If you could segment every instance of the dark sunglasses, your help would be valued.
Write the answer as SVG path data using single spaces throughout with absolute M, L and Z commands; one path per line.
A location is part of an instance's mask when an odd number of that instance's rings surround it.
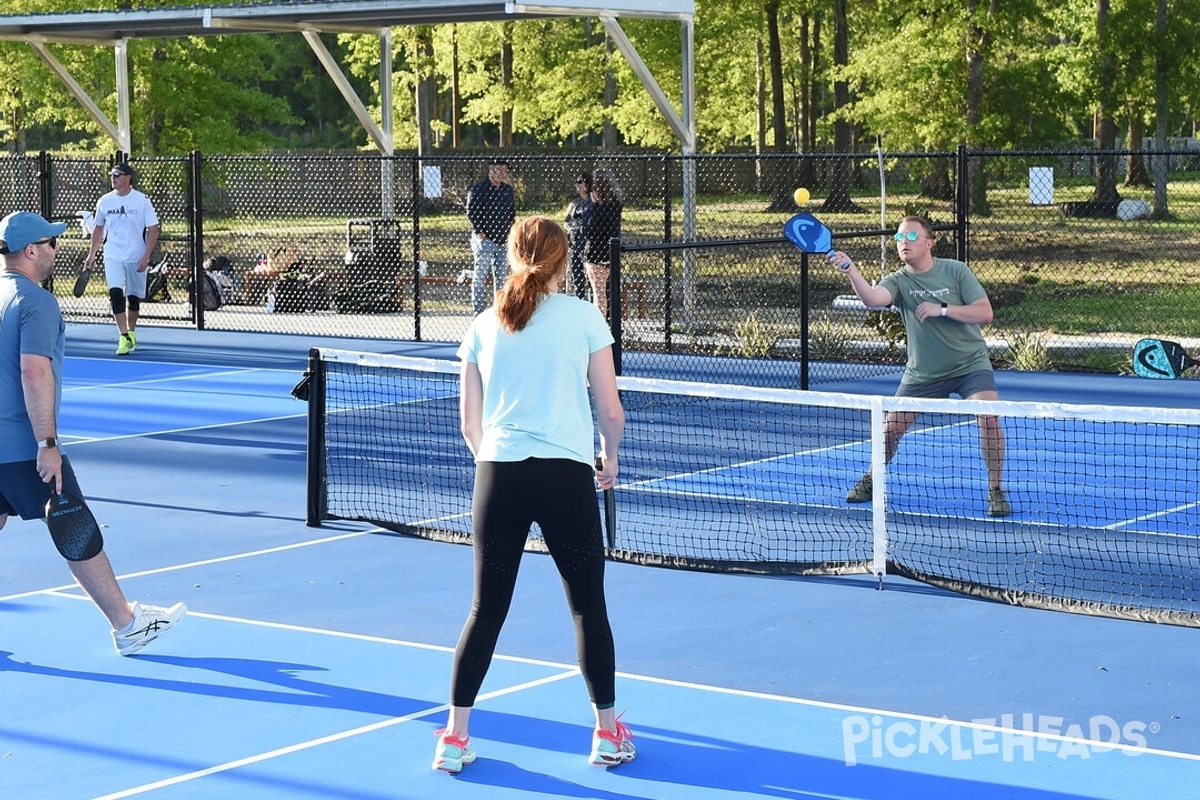
M 118 171 L 114 171 L 109 173 L 110 178 L 114 178 L 127 177 L 126 173 Z
M 57 237 L 50 237 L 49 239 L 37 241 L 30 244 L 38 245 L 45 244 L 49 244 L 52 250 L 57 248 Z
M 576 180 L 574 185 L 586 185 L 587 182 L 584 180 Z
M 919 236 L 918 232 L 914 231 L 910 231 L 906 232 L 898 232 L 894 235 L 894 239 L 898 242 L 904 241 L 906 239 L 911 242 L 915 242 Z

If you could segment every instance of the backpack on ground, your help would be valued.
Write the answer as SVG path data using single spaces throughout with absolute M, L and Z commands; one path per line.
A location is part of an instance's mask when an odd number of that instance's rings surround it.
M 215 277 L 210 272 L 204 271 L 201 292 L 201 300 L 204 311 L 211 311 L 219 309 L 223 304 L 221 289 Z M 195 303 L 195 294 L 193 282 L 189 281 L 189 302 Z

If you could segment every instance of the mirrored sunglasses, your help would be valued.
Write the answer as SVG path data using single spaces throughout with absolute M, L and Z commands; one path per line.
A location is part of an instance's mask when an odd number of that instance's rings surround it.
M 920 237 L 917 231 L 909 231 L 907 232 L 898 232 L 894 234 L 894 238 L 897 242 L 901 242 L 907 239 L 907 241 L 914 242 Z

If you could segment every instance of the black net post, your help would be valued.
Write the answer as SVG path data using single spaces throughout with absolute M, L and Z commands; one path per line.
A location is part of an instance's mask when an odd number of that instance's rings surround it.
M 611 328 L 614 339 L 613 350 L 614 366 L 617 374 L 621 375 L 622 313 L 621 301 L 622 297 L 621 274 L 621 243 L 619 238 L 613 237 L 610 241 L 609 305 Z
M 202 255 L 204 251 L 203 230 L 203 159 L 200 151 L 192 151 L 189 155 L 185 172 L 188 185 L 186 189 L 187 203 L 185 210 L 189 229 L 189 252 L 191 256 L 189 265 L 190 281 L 194 289 L 192 293 L 193 320 L 200 331 L 205 328 L 205 310 L 203 301 L 205 280 Z
M 306 489 L 306 525 L 318 528 L 325 517 L 326 502 L 325 455 L 325 420 L 326 400 L 325 369 L 318 349 L 314 348 L 309 350 L 308 364 L 309 388 L 307 418 Z

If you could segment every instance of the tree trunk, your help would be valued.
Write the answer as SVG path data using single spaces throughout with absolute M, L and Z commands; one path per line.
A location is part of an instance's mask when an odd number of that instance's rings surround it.
M 810 110 L 808 121 L 807 152 L 812 152 L 816 149 L 817 137 L 819 84 L 817 77 L 820 73 L 820 58 L 822 50 L 821 31 L 821 16 L 817 15 L 812 18 L 812 40 L 808 105 Z
M 8 125 L 6 142 L 7 152 L 11 154 L 24 154 L 26 150 L 26 133 L 23 121 L 24 111 L 23 92 L 18 88 L 10 98 L 11 107 L 6 116 Z
M 798 150 L 802 153 L 812 153 L 815 149 L 816 93 L 815 81 L 817 44 L 814 40 L 818 18 L 812 18 L 807 14 L 801 14 L 799 20 L 800 66 L 799 82 L 800 96 L 800 110 L 797 131 Z M 814 185 L 816 178 L 813 162 L 809 160 L 802 160 L 797 171 L 797 182 L 802 186 Z M 810 38 L 810 24 L 814 33 Z
M 1116 106 L 1115 84 L 1118 70 L 1115 56 L 1112 50 L 1108 29 L 1110 0 L 1096 0 L 1097 60 L 1098 95 L 1096 136 L 1099 153 L 1096 161 L 1095 186 L 1091 202 L 1098 205 L 1115 205 L 1120 199 L 1116 186 L 1116 160 L 1111 151 L 1115 150 L 1116 129 L 1113 117 Z
M 784 82 L 779 24 L 779 12 L 780 0 L 767 0 L 765 7 L 768 38 L 768 55 L 772 100 L 773 153 L 782 154 L 789 152 Z M 789 159 L 777 159 L 767 162 L 772 165 L 769 171 L 772 200 L 767 211 L 793 212 L 796 208 L 792 195 L 794 179 L 792 175 L 793 160 Z
M 433 144 L 432 123 L 434 118 L 436 102 L 436 82 L 433 65 L 434 57 L 433 32 L 429 26 L 418 26 L 415 31 L 416 49 L 416 71 L 415 98 L 418 134 L 418 156 L 427 156 L 432 152 Z
M 922 180 L 920 197 L 942 201 L 952 202 L 955 197 L 955 185 L 950 176 L 949 161 L 938 157 L 929 162 L 930 170 Z
M 765 70 L 765 57 L 762 38 L 760 34 L 756 38 L 756 111 L 755 154 L 759 157 L 766 152 L 767 138 L 767 123 L 766 110 L 767 94 Z M 763 192 L 764 168 L 764 163 L 761 158 L 756 158 L 755 176 L 757 192 Z
M 1165 51 L 1168 28 L 1168 0 L 1157 0 L 1156 31 L 1155 90 L 1156 94 L 1155 107 L 1155 145 L 1157 150 L 1166 151 L 1168 144 L 1169 98 L 1169 65 Z M 1154 183 L 1155 187 L 1154 208 L 1152 213 L 1153 219 L 1166 219 L 1170 216 L 1167 191 L 1167 177 L 1168 157 L 1164 155 L 1156 156 L 1156 163 L 1153 170 L 1155 177 Z
M 856 212 L 864 211 L 853 200 L 850 192 L 854 177 L 854 157 L 836 159 L 832 165 L 831 183 L 822 207 L 825 211 Z M 834 0 L 833 6 L 834 40 L 834 68 L 838 69 L 848 64 L 848 35 L 847 0 Z M 851 123 L 845 119 L 837 118 L 834 123 L 834 153 L 839 154 L 852 152 L 852 139 L 853 131 Z M 849 86 L 845 80 L 836 80 L 834 86 L 834 100 L 835 110 L 840 110 L 849 103 Z
M 618 132 L 613 122 L 611 109 L 615 106 L 617 95 L 617 87 L 614 73 L 611 67 L 615 46 L 610 36 L 606 36 L 606 65 L 603 100 L 604 116 L 602 135 L 602 151 L 611 152 L 616 150 L 618 146 Z
M 461 127 L 462 105 L 460 86 L 460 72 L 459 53 L 457 35 L 457 26 L 453 25 L 451 33 L 452 50 L 451 59 L 451 128 L 452 146 L 455 150 L 461 147 Z
M 1139 187 L 1148 188 L 1152 186 L 1143 156 L 1137 152 L 1128 154 L 1126 161 L 1126 176 L 1123 185 L 1129 187 Z M 1140 103 L 1136 102 L 1130 106 L 1129 117 L 1128 139 L 1126 149 L 1133 151 L 1142 149 L 1144 141 L 1144 130 L 1145 126 Z
M 982 108 L 986 90 L 985 66 L 990 43 L 989 28 L 985 25 L 969 24 L 967 35 L 966 61 L 967 71 L 966 106 L 967 144 L 968 148 L 978 147 L 981 143 L 979 133 L 982 121 Z M 986 177 L 981 159 L 973 158 L 968 161 L 968 178 L 970 210 L 973 215 L 986 216 L 990 214 Z M 968 0 L 967 15 L 969 20 L 974 20 L 979 11 L 977 0 Z M 987 16 L 989 20 L 994 16 L 996 0 L 991 0 L 988 7 Z M 953 188 L 948 197 L 953 198 Z
M 501 83 L 504 93 L 504 98 L 500 121 L 500 148 L 504 149 L 511 148 L 513 144 L 513 113 L 511 97 L 513 74 L 513 29 L 514 23 L 504 23 L 501 56 Z

